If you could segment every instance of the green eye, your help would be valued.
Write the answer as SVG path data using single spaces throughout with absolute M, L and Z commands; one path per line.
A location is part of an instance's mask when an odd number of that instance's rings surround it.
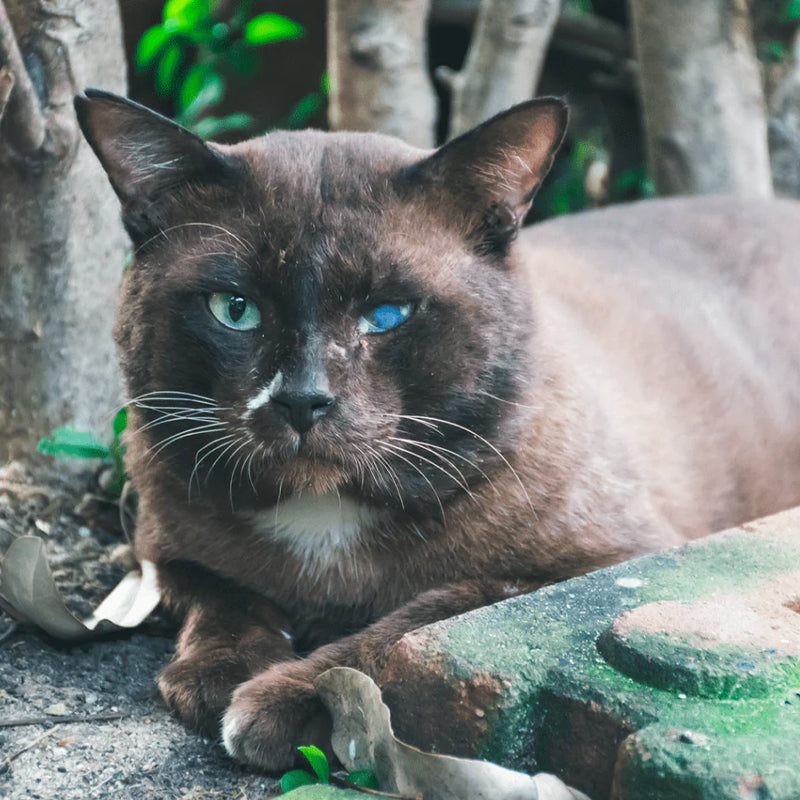
M 228 328 L 241 331 L 257 329 L 260 325 L 261 319 L 260 313 L 255 303 L 240 295 L 231 293 L 214 293 L 209 296 L 208 303 L 209 309 L 216 319 Z

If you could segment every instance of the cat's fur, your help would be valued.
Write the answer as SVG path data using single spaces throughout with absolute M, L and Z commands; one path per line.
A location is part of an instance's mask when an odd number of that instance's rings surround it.
M 231 147 L 212 146 L 122 98 L 91 91 L 75 101 L 82 127 L 119 195 L 137 256 L 125 275 L 116 332 L 131 400 L 128 467 L 140 499 L 136 552 L 157 564 L 165 603 L 185 618 L 175 658 L 158 679 L 166 701 L 189 724 L 222 737 L 233 756 L 273 771 L 290 765 L 296 745 L 324 739 L 325 720 L 310 681 L 325 668 L 344 663 L 378 675 L 387 649 L 406 631 L 441 618 L 800 502 L 800 208 L 795 202 L 700 199 L 651 202 L 555 221 L 516 233 L 567 125 L 564 104 L 546 99 L 520 105 L 431 154 L 375 134 L 276 133 Z M 208 311 L 208 294 L 234 290 L 260 306 L 261 328 L 240 332 L 226 328 Z M 358 334 L 358 317 L 381 303 L 411 303 L 416 310 L 405 323 L 384 333 Z M 285 388 L 323 398 L 299 434 L 278 399 Z

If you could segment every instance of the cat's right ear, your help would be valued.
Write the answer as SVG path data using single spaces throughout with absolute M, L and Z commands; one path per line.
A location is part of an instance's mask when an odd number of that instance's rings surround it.
M 123 206 L 123 219 L 135 244 L 157 232 L 162 224 L 170 192 L 180 185 L 218 183 L 223 181 L 231 167 L 227 158 L 219 151 L 209 146 L 194 134 L 165 117 L 121 96 L 88 88 L 84 94 L 73 98 L 77 117 L 84 135 L 103 166 Z
M 562 99 L 551 97 L 543 97 L 517 105 L 497 115 L 441 147 L 429 157 L 411 167 L 406 173 L 442 198 L 450 218 L 463 221 L 466 235 L 478 251 L 505 254 L 520 227 L 538 189 L 551 167 L 557 150 L 563 140 L 568 124 L 568 108 Z

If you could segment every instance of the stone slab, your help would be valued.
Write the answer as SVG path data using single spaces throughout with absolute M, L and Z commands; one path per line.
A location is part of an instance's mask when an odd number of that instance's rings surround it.
M 598 800 L 699 798 L 797 800 L 800 796 L 800 509 L 795 509 L 667 551 L 643 557 L 443 622 L 407 635 L 391 652 L 381 682 L 398 737 L 424 749 L 492 760 L 530 773 L 549 771 Z
M 315 784 L 301 787 L 281 796 L 290 798 L 293 800 L 363 800 L 372 796 L 356 790 L 335 787 L 330 785 Z

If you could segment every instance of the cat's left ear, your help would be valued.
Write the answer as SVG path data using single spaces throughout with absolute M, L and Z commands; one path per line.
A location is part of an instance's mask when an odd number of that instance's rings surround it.
M 563 140 L 568 124 L 568 108 L 562 99 L 545 97 L 522 103 L 498 115 L 446 144 L 418 166 L 444 193 L 445 197 L 462 208 L 471 229 L 469 233 L 479 248 L 504 254 L 517 232 L 540 185 L 552 166 L 555 154 Z

